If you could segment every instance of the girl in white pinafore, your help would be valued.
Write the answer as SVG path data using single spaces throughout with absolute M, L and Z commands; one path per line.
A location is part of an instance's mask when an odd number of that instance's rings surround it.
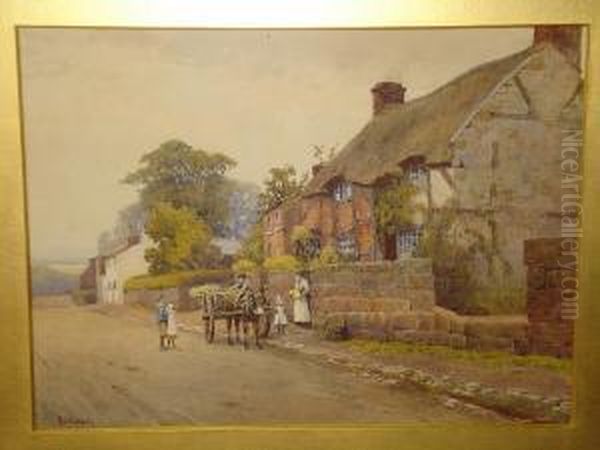
M 288 322 L 283 303 L 281 296 L 277 294 L 275 305 L 275 311 L 273 325 L 276 327 L 278 334 L 285 334 L 285 328 Z
M 167 334 L 167 347 L 176 348 L 176 344 L 175 343 L 177 335 L 176 309 L 172 303 L 169 303 L 168 308 Z

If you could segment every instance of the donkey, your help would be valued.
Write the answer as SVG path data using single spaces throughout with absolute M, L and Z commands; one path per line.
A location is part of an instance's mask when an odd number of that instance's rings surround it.
M 242 328 L 243 338 L 242 342 L 245 349 L 249 348 L 248 339 L 249 324 L 251 325 L 254 336 L 255 344 L 258 349 L 262 349 L 262 345 L 260 341 L 259 325 L 260 321 L 259 307 L 256 296 L 252 290 L 247 284 L 243 283 L 232 288 L 235 292 L 235 309 L 239 314 L 228 316 L 226 319 L 227 324 L 228 344 L 233 345 L 231 334 L 232 323 L 235 328 L 236 338 L 236 342 L 240 343 L 240 323 Z
M 248 348 L 248 342 L 247 335 L 251 324 L 255 337 L 256 348 L 262 349 L 259 337 L 259 305 L 251 288 L 244 283 L 237 283 L 233 287 L 223 288 L 213 285 L 200 286 L 189 291 L 191 295 L 202 299 L 203 318 L 205 325 L 205 337 L 208 343 L 212 343 L 214 339 L 216 320 L 221 319 L 226 320 L 227 332 L 227 340 L 230 345 L 234 344 L 231 331 L 234 326 L 236 336 L 234 341 L 243 343 L 244 348 Z M 243 340 L 240 339 L 240 324 L 243 334 Z

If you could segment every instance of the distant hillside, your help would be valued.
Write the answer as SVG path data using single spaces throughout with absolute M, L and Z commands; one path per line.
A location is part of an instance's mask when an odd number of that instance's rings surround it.
M 79 275 L 78 268 L 63 264 L 59 265 L 60 269 L 49 263 L 34 263 L 31 270 L 32 282 L 32 291 L 33 295 L 52 295 L 68 293 L 73 289 L 77 287 L 79 282 Z

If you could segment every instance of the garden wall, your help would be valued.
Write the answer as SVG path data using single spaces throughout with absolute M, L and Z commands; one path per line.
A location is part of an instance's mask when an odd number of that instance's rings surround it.
M 335 265 L 314 270 L 310 273 L 314 327 L 327 338 L 333 339 L 351 337 L 398 340 L 409 342 L 478 350 L 501 350 L 521 354 L 529 352 L 528 331 L 528 321 L 526 316 L 463 316 L 435 305 L 434 282 L 429 259 L 408 259 L 404 261 Z M 267 282 L 269 295 L 273 299 L 278 294 L 283 297 L 291 319 L 292 315 L 289 293 L 294 284 L 294 272 L 271 272 L 262 274 L 263 280 Z M 257 287 L 261 279 L 257 275 L 252 281 Z
M 311 288 L 311 306 L 314 321 L 318 323 L 322 316 L 332 313 L 379 312 L 386 314 L 396 311 L 429 311 L 435 306 L 435 298 L 430 260 L 426 259 L 408 259 L 404 261 L 333 265 L 312 270 L 309 275 Z M 268 294 L 273 302 L 278 294 L 283 299 L 291 319 L 292 307 L 289 292 L 294 286 L 295 273 L 291 272 L 273 271 L 255 275 L 251 280 L 255 288 L 260 284 L 261 276 L 268 287 Z
M 562 357 L 571 357 L 573 352 L 574 328 L 574 319 L 577 312 L 572 293 L 577 293 L 575 288 L 577 285 L 575 279 L 577 275 L 576 270 L 568 270 L 569 265 L 565 264 L 574 260 L 564 261 L 563 250 L 561 246 L 563 238 L 553 238 L 551 239 L 534 239 L 525 241 L 524 259 L 527 266 L 527 312 L 530 323 L 530 344 L 532 352 Z M 563 296 L 567 289 L 571 289 L 566 301 Z

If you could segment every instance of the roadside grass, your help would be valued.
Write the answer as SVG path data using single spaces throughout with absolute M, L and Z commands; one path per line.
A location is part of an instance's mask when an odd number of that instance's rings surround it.
M 133 277 L 128 279 L 125 284 L 125 291 L 130 291 L 146 289 L 151 290 L 155 290 L 164 289 L 186 285 L 228 282 L 232 277 L 232 271 L 227 269 L 201 269 L 197 270 L 185 271 L 154 275 L 142 275 Z
M 450 348 L 442 346 L 396 342 L 390 342 L 362 339 L 353 339 L 342 343 L 353 350 L 368 354 L 383 355 L 395 355 L 418 354 L 428 355 L 446 360 L 461 361 L 493 368 L 520 367 L 545 369 L 561 373 L 568 373 L 572 371 L 572 360 L 539 355 L 515 355 L 510 353 L 497 351 L 480 351 Z

